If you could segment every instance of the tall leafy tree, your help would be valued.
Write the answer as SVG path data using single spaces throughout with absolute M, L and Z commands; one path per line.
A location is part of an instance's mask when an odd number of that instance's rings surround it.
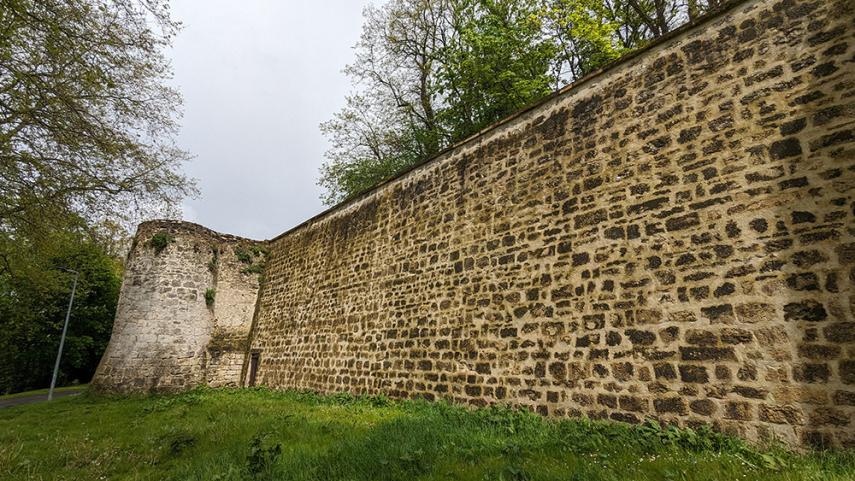
M 331 148 L 327 153 L 328 162 L 322 167 L 319 184 L 327 190 L 325 202 L 332 204 L 358 193 L 420 159 L 434 155 L 448 141 L 436 118 L 441 101 L 438 90 L 438 72 L 441 67 L 445 25 L 448 0 L 393 0 L 381 7 L 368 7 L 364 13 L 365 21 L 360 39 L 356 46 L 356 60 L 345 68 L 345 72 L 361 90 L 348 97 L 344 108 L 329 121 L 322 124 L 321 129 L 331 142 Z
M 479 0 L 468 4 L 454 13 L 460 17 L 455 23 L 457 41 L 446 46 L 443 65 L 439 77 L 444 102 L 441 115 L 449 140 L 457 140 L 472 134 L 529 103 L 549 93 L 551 89 L 551 64 L 556 54 L 555 45 L 544 36 L 538 1 L 508 0 Z
M 73 276 L 62 269 L 72 269 L 80 272 L 59 378 L 60 385 L 74 381 L 87 382 L 94 372 L 109 339 L 121 281 L 121 261 L 105 253 L 104 246 L 91 236 L 83 222 L 62 224 L 58 229 L 27 231 L 14 238 L 0 237 L 0 344 L 0 393 L 13 392 L 45 387 L 49 384 L 66 312 Z
M 187 154 L 173 144 L 181 98 L 166 82 L 172 73 L 163 52 L 180 25 L 170 18 L 167 0 L 0 0 L 0 229 L 20 222 L 31 222 L 70 212 L 88 219 L 160 211 L 175 206 L 193 187 L 179 169 Z
M 345 108 L 320 127 L 332 143 L 318 183 L 328 191 L 324 201 L 331 204 L 353 196 L 404 168 L 435 154 L 441 149 L 550 91 L 549 68 L 554 48 L 541 34 L 536 2 L 512 0 L 392 0 L 382 7 L 366 9 L 362 36 L 356 47 L 356 61 L 345 69 L 360 91 L 348 98 Z
M 621 25 L 607 4 L 599 0 L 543 0 L 540 12 L 548 38 L 556 45 L 557 49 L 555 56 L 552 60 L 555 74 L 556 88 L 562 84 L 583 76 L 601 66 L 619 57 L 625 50 L 638 42 L 638 38 L 623 42 L 619 35 Z
M 319 183 L 326 191 L 324 201 L 329 205 L 369 189 L 375 184 L 414 163 L 428 154 L 423 142 L 419 142 L 419 134 L 425 130 L 413 128 L 412 123 L 404 120 L 399 109 L 386 103 L 387 98 L 371 99 L 358 95 L 347 98 L 347 104 L 333 119 L 322 124 L 321 128 L 333 146 L 327 153 L 328 160 L 322 167 Z
M 63 378 L 85 380 L 90 376 L 109 336 L 118 293 L 120 266 L 115 257 L 121 254 L 126 225 L 140 217 L 173 213 L 184 196 L 194 193 L 193 182 L 182 174 L 181 165 L 189 156 L 174 144 L 181 101 L 179 93 L 167 85 L 172 70 L 163 53 L 180 27 L 170 16 L 167 0 L 0 0 L 0 392 L 45 386 L 55 353 L 71 280 L 59 267 L 81 270 L 81 282 L 72 319 Z

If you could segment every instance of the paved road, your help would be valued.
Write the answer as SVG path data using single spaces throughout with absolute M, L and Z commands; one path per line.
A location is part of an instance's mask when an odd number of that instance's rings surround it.
M 0 399 L 0 409 L 14 406 L 46 401 L 47 399 L 47 393 L 36 395 L 6 399 Z M 86 389 L 82 387 L 78 389 L 58 391 L 54 393 L 54 399 L 62 397 L 73 396 L 81 394 Z

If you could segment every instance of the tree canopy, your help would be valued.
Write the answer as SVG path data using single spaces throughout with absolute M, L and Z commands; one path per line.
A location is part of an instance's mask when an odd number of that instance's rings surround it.
M 44 386 L 53 363 L 71 282 L 63 267 L 82 272 L 60 379 L 85 381 L 92 374 L 110 333 L 120 283 L 122 243 L 129 225 L 143 217 L 173 214 L 183 198 L 194 193 L 193 182 L 182 173 L 181 165 L 189 156 L 175 145 L 181 102 L 180 94 L 168 84 L 172 70 L 163 52 L 181 26 L 171 18 L 167 0 L 0 0 L 0 392 Z
M 179 169 L 187 154 L 173 144 L 181 98 L 166 82 L 172 73 L 163 52 L 180 25 L 170 18 L 166 0 L 0 0 L 0 183 L 0 229 L 71 213 L 92 220 L 168 210 L 192 191 L 192 185 Z
M 72 285 L 73 275 L 60 269 L 72 269 L 80 272 L 59 377 L 60 385 L 75 381 L 88 383 L 109 340 L 121 281 L 122 263 L 105 252 L 104 246 L 92 240 L 85 231 L 67 225 L 62 228 L 27 236 L 25 240 L 15 240 L 13 246 L 0 245 L 4 252 L 14 251 L 16 255 L 4 257 L 4 269 L 0 269 L 0 394 L 45 387 L 49 385 Z
M 346 200 L 487 126 L 621 56 L 719 4 L 717 0 L 443 0 L 388 0 L 383 6 L 366 8 L 362 35 L 355 47 L 355 61 L 344 69 L 356 86 L 342 110 L 320 127 L 331 143 L 319 182 L 326 192 L 323 200 L 329 205 Z

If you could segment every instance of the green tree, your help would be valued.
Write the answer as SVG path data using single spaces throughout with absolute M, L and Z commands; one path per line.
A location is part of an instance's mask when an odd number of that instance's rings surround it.
M 555 45 L 543 36 L 538 3 L 534 1 L 508 0 L 479 0 L 471 3 L 458 13 L 463 17 L 458 23 L 458 39 L 444 51 L 444 65 L 440 73 L 440 84 L 445 103 L 441 114 L 443 123 L 452 141 L 465 138 L 499 119 L 548 94 L 551 90 L 551 66 L 556 54 Z
M 180 26 L 169 17 L 168 0 L 0 0 L 0 195 L 0 228 L 7 230 L 20 223 L 46 222 L 70 212 L 90 220 L 167 211 L 194 189 L 179 169 L 187 154 L 173 144 L 181 98 L 174 89 L 165 85 L 172 71 L 162 52 Z
M 356 61 L 345 70 L 361 91 L 348 97 L 346 107 L 320 127 L 332 144 L 318 183 L 326 189 L 325 203 L 332 204 L 351 197 L 421 160 L 431 157 L 443 148 L 550 91 L 550 63 L 556 48 L 541 35 L 536 3 L 532 1 L 506 0 L 393 0 L 380 8 L 367 8 L 362 36 L 356 47 Z
M 356 60 L 345 69 L 358 90 L 346 99 L 346 106 L 321 128 L 331 143 L 326 164 L 322 167 L 319 183 L 325 190 L 324 201 L 329 205 L 348 199 L 515 111 L 630 51 L 719 5 L 718 0 L 460 0 L 389 0 L 385 5 L 366 9 L 362 36 L 356 47 Z
M 404 120 L 397 109 L 383 104 L 382 99 L 372 102 L 361 96 L 347 97 L 347 104 L 333 119 L 321 125 L 321 129 L 333 146 L 327 153 L 327 161 L 322 167 L 319 183 L 325 190 L 324 202 L 331 205 L 369 189 L 374 185 L 391 176 L 427 155 L 426 147 L 417 137 L 427 130 L 412 128 L 412 123 Z
M 319 183 L 326 191 L 324 202 L 333 204 L 357 194 L 419 160 L 435 155 L 448 140 L 437 119 L 437 110 L 441 102 L 437 86 L 438 71 L 441 67 L 443 44 L 449 32 L 446 24 L 449 0 L 393 0 L 380 7 L 369 6 L 364 13 L 363 32 L 355 48 L 356 60 L 345 68 L 345 72 L 359 88 L 359 92 L 347 97 L 345 107 L 329 121 L 321 124 L 321 129 L 330 141 L 331 147 L 327 153 L 328 162 L 322 167 Z
M 540 14 L 543 19 L 546 33 L 558 48 L 553 62 L 556 80 L 559 84 L 581 77 L 619 57 L 634 41 L 623 45 L 619 36 L 621 24 L 601 0 L 543 0 Z
M 0 392 L 14 392 L 44 387 L 49 384 L 62 329 L 73 276 L 60 268 L 73 269 L 80 272 L 59 378 L 60 384 L 76 381 L 86 382 L 91 378 L 109 339 L 121 282 L 122 262 L 104 253 L 104 247 L 88 234 L 83 223 L 63 225 L 61 230 L 20 232 L 24 237 L 0 236 L 0 248 L 4 254 L 0 258 Z
M 189 156 L 174 144 L 182 98 L 168 83 L 172 70 L 163 53 L 180 27 L 171 17 L 166 0 L 0 0 L 0 391 L 45 386 L 55 353 L 71 280 L 58 267 L 77 269 L 82 272 L 63 369 L 63 379 L 88 380 L 108 339 L 118 292 L 121 264 L 114 260 L 121 254 L 127 236 L 125 226 L 142 217 L 173 214 L 184 197 L 195 193 L 192 181 L 181 174 L 181 165 Z

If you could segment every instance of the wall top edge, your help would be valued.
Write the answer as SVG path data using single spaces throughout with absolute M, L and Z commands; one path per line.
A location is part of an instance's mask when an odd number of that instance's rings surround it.
M 225 233 L 218 232 L 199 224 L 182 220 L 160 219 L 141 222 L 138 226 L 136 236 L 138 236 L 146 232 L 158 229 L 191 234 L 205 236 L 222 242 L 233 243 L 265 243 L 268 241 L 262 240 L 256 240 Z
M 138 225 L 137 235 L 147 230 L 159 228 L 177 230 L 217 238 L 225 242 L 243 242 L 260 243 L 273 242 L 345 208 L 353 206 L 390 184 L 401 180 L 413 172 L 438 161 L 481 140 L 510 123 L 553 101 L 578 91 L 588 84 L 621 67 L 630 63 L 673 40 L 686 34 L 740 7 L 758 0 L 729 0 L 719 7 L 692 21 L 653 40 L 643 47 L 631 52 L 538 100 L 514 113 L 447 147 L 435 155 L 415 164 L 353 198 L 335 205 L 309 218 L 269 240 L 257 240 L 215 231 L 200 224 L 181 220 L 163 219 L 144 221 Z
M 755 3 L 760 0 L 726 0 L 723 4 L 692 21 L 654 39 L 646 45 L 627 54 L 542 98 L 473 134 L 447 147 L 432 157 L 420 161 L 399 173 L 351 199 L 344 201 L 329 208 L 272 238 L 267 242 L 273 242 L 346 208 L 354 206 L 390 184 L 400 181 L 415 171 L 432 164 L 485 138 L 518 119 L 556 100 L 577 92 L 591 83 L 618 69 L 631 63 L 678 38 L 689 34 L 703 26 L 741 7 Z

